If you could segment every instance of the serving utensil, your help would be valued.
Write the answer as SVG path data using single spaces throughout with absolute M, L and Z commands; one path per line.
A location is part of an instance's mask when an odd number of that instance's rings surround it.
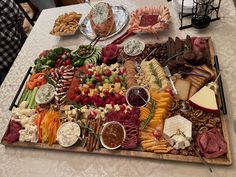
M 193 149 L 196 154 L 201 160 L 204 165 L 208 168 L 211 173 L 213 172 L 213 171 L 211 167 L 207 162 L 198 151 L 190 142 L 190 147 Z M 188 139 L 185 134 L 181 131 L 178 132 L 187 139 Z
M 182 52 L 177 53 L 174 55 L 168 58 L 164 63 L 164 65 L 167 65 L 168 62 L 178 56 L 183 54 L 184 52 L 185 51 L 180 51 Z
M 219 88 L 220 96 L 222 106 L 221 110 L 222 109 L 223 114 L 227 114 L 227 108 L 225 99 L 224 95 L 224 91 L 222 81 L 221 76 L 220 74 L 218 80 L 217 78 Z M 218 57 L 216 54 L 214 57 L 214 66 L 216 69 L 216 73 L 219 73 L 220 71 L 219 63 L 218 61 Z
M 194 148 L 192 144 L 190 144 L 190 145 L 195 152 L 197 156 L 201 159 L 202 163 L 208 168 L 211 173 L 213 172 L 212 168 L 211 167 L 207 162 L 200 154 L 196 149 L 195 146 Z
M 154 53 L 157 49 L 157 47 L 153 49 L 143 60 L 145 60 Z
M 91 8 L 95 9 L 93 5 L 92 7 L 90 0 L 86 0 L 85 3 L 87 3 Z
M 173 92 L 176 96 L 178 94 L 175 86 L 173 81 L 171 77 L 172 77 L 172 76 L 169 69 L 167 65 L 164 67 L 164 70 L 171 84 L 173 91 Z
M 139 96 L 145 103 L 146 104 L 147 104 L 147 100 L 144 99 L 140 93 L 140 91 L 139 90 L 135 90 L 135 94 Z
M 90 43 L 89 45 L 92 47 L 94 47 L 100 39 L 101 38 L 98 34 Z
M 216 93 L 214 94 L 217 94 L 218 86 L 218 84 L 216 83 L 218 80 L 221 74 L 221 71 L 220 71 L 217 76 L 215 80 L 215 81 L 208 83 L 207 86 L 208 87 Z

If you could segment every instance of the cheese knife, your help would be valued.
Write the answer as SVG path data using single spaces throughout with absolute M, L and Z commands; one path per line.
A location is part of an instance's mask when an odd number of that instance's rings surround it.
M 198 151 L 193 145 L 190 141 L 189 144 L 190 142 L 190 147 L 193 149 L 196 154 L 200 159 L 203 164 L 208 168 L 211 173 L 213 172 L 212 168 L 211 167 L 207 162 Z M 179 131 L 181 134 L 182 135 L 187 139 L 188 139 L 185 134 L 181 131 Z
M 172 77 L 169 69 L 167 65 L 164 67 L 164 69 L 165 73 L 169 79 L 170 82 L 173 90 L 173 92 L 176 96 L 178 94 L 175 86 L 173 81 L 171 77 Z

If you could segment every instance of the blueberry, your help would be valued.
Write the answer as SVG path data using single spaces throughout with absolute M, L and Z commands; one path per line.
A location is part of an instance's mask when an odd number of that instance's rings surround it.
M 95 86 L 97 83 L 97 81 L 96 80 L 92 80 L 92 82 Z

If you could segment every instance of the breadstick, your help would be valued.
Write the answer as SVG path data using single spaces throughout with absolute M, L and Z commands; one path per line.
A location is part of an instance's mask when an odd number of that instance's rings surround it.
M 91 135 L 89 146 L 89 152 L 92 152 L 93 150 L 93 143 L 95 136 L 94 134 L 90 133 Z M 92 119 L 91 128 L 94 132 L 95 128 L 96 124 L 95 125 L 95 120 L 93 120 Z
M 89 131 L 88 134 L 87 139 L 86 150 L 89 151 L 90 140 L 91 138 L 91 134 Z M 91 120 L 88 120 L 88 123 L 87 125 L 90 129 L 91 127 Z
M 99 146 L 99 135 L 101 120 L 101 118 L 98 118 L 97 121 L 96 125 L 97 124 L 96 132 L 95 132 L 97 136 L 98 136 L 94 142 L 95 142 L 93 148 L 95 149 L 99 149 L 97 147 L 97 143 Z
M 92 148 L 94 151 L 96 144 L 97 140 L 97 136 L 98 122 L 100 120 L 96 119 L 94 120 L 95 124 L 94 131 L 95 132 L 94 139 L 92 144 Z

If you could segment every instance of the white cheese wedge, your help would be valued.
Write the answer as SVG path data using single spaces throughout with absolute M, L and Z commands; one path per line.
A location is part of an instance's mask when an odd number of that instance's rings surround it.
M 172 138 L 173 141 L 174 139 L 174 143 L 173 147 L 176 149 L 183 149 L 189 146 L 190 146 L 190 144 L 189 140 L 186 139 L 183 135 L 179 134 L 178 135 L 174 135 Z
M 165 120 L 163 134 L 164 138 L 176 149 L 183 149 L 191 145 L 189 141 L 192 139 L 192 122 L 181 116 L 179 115 L 175 115 L 177 116 L 174 116 Z
M 218 108 L 215 93 L 213 90 L 206 86 L 205 86 L 201 89 L 190 98 L 189 101 L 190 105 L 197 108 L 207 112 L 217 112 L 218 110 Z

